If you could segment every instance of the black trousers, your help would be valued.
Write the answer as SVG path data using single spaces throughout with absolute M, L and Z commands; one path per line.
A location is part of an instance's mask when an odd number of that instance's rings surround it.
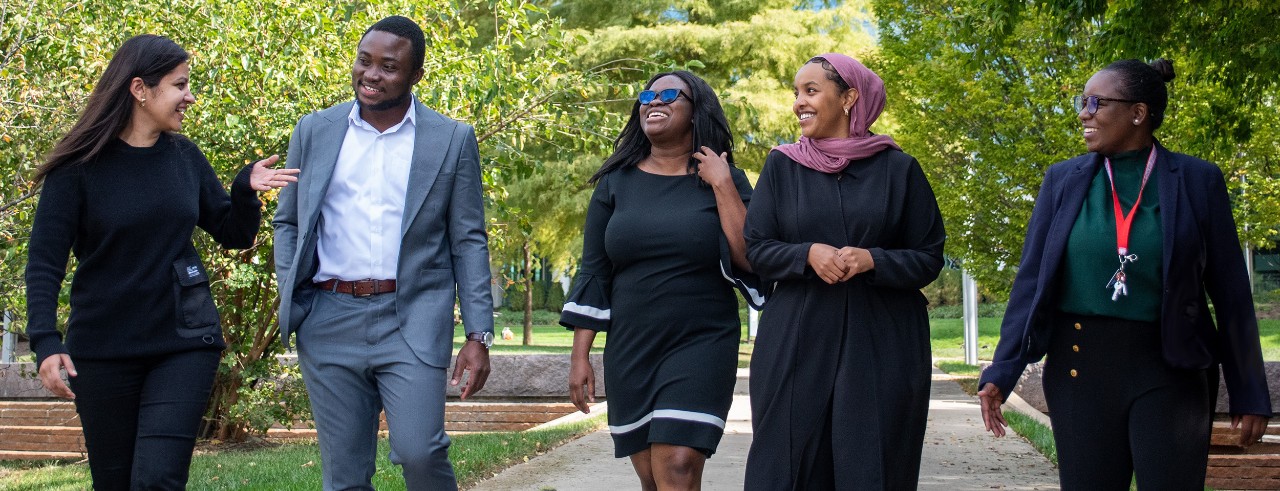
M 145 358 L 117 360 L 72 359 L 79 375 L 70 380 L 84 433 L 93 483 L 96 490 L 185 490 L 196 436 L 207 405 L 220 356 L 220 351 L 199 350 Z
M 1187 370 L 1171 368 L 1162 357 L 1159 324 L 1103 317 L 1060 314 L 1051 339 L 1043 377 L 1045 393 L 1057 449 L 1062 490 L 1128 490 L 1134 477 L 1139 490 L 1203 490 L 1218 374 L 1216 367 L 1208 370 Z

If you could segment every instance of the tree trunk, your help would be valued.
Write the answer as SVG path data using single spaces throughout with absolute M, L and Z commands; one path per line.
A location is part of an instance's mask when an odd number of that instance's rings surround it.
M 527 346 L 532 345 L 533 341 L 532 322 L 533 298 L 533 293 L 531 246 L 530 242 L 527 238 L 523 246 L 523 268 L 524 300 L 523 337 L 522 345 Z

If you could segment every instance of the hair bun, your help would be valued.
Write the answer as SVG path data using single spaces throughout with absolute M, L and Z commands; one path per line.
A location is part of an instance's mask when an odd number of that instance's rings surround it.
M 1150 63 L 1150 66 L 1158 72 L 1164 82 L 1168 82 L 1175 78 L 1175 73 L 1172 61 L 1165 58 L 1160 58 Z

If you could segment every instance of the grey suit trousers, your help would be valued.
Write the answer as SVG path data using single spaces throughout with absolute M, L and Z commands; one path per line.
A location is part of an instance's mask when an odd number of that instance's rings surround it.
M 448 455 L 449 440 L 444 430 L 444 396 L 447 377 L 445 369 L 429 366 L 416 356 L 404 339 L 397 321 L 395 294 L 386 294 L 363 297 L 322 291 L 316 293 L 313 307 L 296 332 L 299 361 L 310 398 L 319 441 L 325 490 L 372 490 L 371 479 L 375 469 L 376 440 L 380 411 L 385 410 L 391 450 L 390 461 L 402 466 L 407 490 L 457 490 L 457 484 Z

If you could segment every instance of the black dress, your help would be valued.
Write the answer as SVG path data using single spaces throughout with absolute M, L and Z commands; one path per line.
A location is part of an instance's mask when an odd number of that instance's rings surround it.
M 651 174 L 632 166 L 609 173 L 598 182 L 588 209 L 582 262 L 560 320 L 561 325 L 609 332 L 603 356 L 609 403 L 608 419 L 617 457 L 625 457 L 648 448 L 654 442 L 694 447 L 711 456 L 719 443 L 732 399 L 741 326 L 734 286 L 746 287 L 732 268 L 712 189 L 693 175 L 670 176 Z M 741 169 L 731 168 L 732 177 L 745 204 L 751 195 L 750 185 Z M 760 299 L 758 292 L 746 288 L 744 295 Z
M 826 174 L 804 167 L 777 151 L 769 155 L 748 212 L 745 235 L 750 263 L 763 280 L 778 281 L 762 317 L 751 366 L 750 387 L 754 437 L 747 464 L 746 490 L 814 489 L 915 489 L 928 408 L 931 358 L 926 300 L 919 290 L 936 278 L 943 264 L 944 229 L 934 195 L 916 159 L 900 151 L 888 150 L 852 163 L 842 173 Z M 824 283 L 807 264 L 808 250 L 815 241 L 836 247 L 853 246 L 870 249 L 875 269 L 834 286 Z

